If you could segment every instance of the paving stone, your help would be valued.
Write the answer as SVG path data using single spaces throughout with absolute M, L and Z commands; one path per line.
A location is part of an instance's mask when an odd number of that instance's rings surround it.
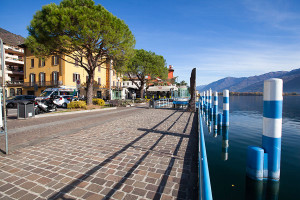
M 168 199 L 188 199 L 188 191 L 189 182 L 194 175 L 192 171 L 193 160 L 188 157 L 193 155 L 189 142 L 191 137 L 183 137 L 179 147 L 177 147 L 181 136 L 189 136 L 192 128 L 192 122 L 188 121 L 190 113 L 179 112 L 172 110 L 144 109 L 137 109 L 136 111 L 124 116 L 117 112 L 112 120 L 103 116 L 79 120 L 68 126 L 55 127 L 60 129 L 59 134 L 47 127 L 52 134 L 57 134 L 56 136 L 19 150 L 6 157 L 0 157 L 0 194 L 7 195 L 16 199 L 29 198 L 33 195 L 39 195 L 34 198 L 46 199 L 59 194 L 59 199 L 67 198 L 74 199 L 100 199 L 107 198 L 110 194 L 112 199 L 151 199 L 155 198 Z M 57 119 L 51 119 L 48 123 L 56 123 Z M 31 125 L 27 121 L 18 123 Z M 39 130 L 45 130 L 42 124 Z M 57 118 L 62 121 L 67 117 Z M 33 136 L 31 132 L 27 131 L 28 135 Z M 40 134 L 45 132 L 35 130 Z M 64 134 L 71 131 L 71 134 Z M 79 127 L 75 131 L 74 127 Z

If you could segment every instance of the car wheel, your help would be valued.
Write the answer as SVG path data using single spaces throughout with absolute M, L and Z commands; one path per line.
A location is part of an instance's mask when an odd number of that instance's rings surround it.
M 8 104 L 7 105 L 8 108 L 13 108 L 15 106 L 11 103 L 10 103 Z
M 63 108 L 67 108 L 67 103 L 63 103 L 62 106 Z

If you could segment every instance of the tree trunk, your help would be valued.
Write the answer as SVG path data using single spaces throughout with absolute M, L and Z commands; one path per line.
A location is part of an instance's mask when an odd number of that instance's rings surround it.
M 89 76 L 87 84 L 87 105 L 91 105 L 92 104 L 93 92 L 93 86 L 94 74 L 92 73 L 90 74 L 89 72 Z
M 141 81 L 140 92 L 140 98 L 144 98 L 143 93 L 144 95 L 144 84 L 146 83 L 142 82 Z

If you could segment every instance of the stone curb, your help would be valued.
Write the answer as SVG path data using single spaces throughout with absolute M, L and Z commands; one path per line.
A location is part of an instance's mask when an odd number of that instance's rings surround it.
M 43 114 L 36 115 L 34 118 L 41 118 L 55 116 L 59 116 L 68 115 L 82 113 L 95 112 L 102 111 L 113 110 L 117 109 L 117 107 L 113 107 L 111 108 L 95 109 L 91 110 L 75 111 L 67 112 L 59 113 Z

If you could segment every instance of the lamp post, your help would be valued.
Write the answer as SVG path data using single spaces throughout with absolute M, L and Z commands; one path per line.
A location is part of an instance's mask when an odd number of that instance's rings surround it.
M 4 51 L 3 42 L 1 38 L 0 39 L 0 44 L 1 54 L 1 58 L 2 76 L 2 86 L 3 102 L 2 100 L 3 106 L 3 113 L 4 123 L 2 124 L 3 126 L 5 136 L 6 154 L 8 154 L 8 140 L 7 129 L 7 125 L 6 118 L 7 120 L 6 111 L 6 96 L 5 79 L 5 63 L 4 56 L 5 52 Z

